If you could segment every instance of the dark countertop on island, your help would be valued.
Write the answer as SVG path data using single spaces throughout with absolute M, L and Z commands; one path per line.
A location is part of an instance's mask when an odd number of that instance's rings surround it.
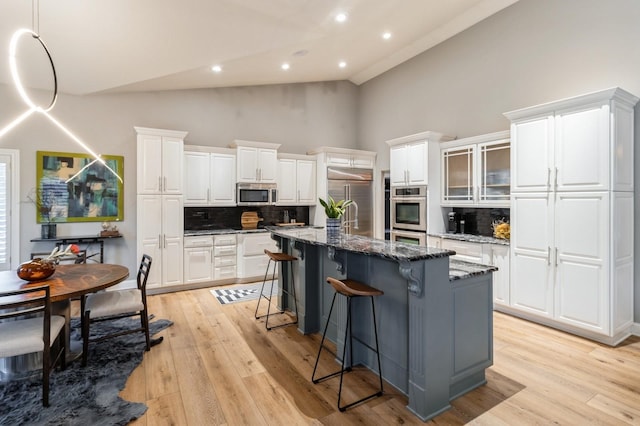
M 455 254 L 455 251 L 448 250 L 376 239 L 356 235 L 342 234 L 337 239 L 327 239 L 327 231 L 323 228 L 283 229 L 275 227 L 269 227 L 268 229 L 277 236 L 302 242 L 309 244 L 330 247 L 337 249 L 400 261 L 412 261 L 450 256 Z

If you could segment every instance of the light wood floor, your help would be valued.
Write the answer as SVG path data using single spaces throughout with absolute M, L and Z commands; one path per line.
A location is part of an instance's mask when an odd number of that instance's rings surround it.
M 266 332 L 263 322 L 254 320 L 255 301 L 221 306 L 207 289 L 149 296 L 150 311 L 158 317 L 172 320 L 176 324 L 161 333 L 166 340 L 145 354 L 143 363 L 134 371 L 120 395 L 127 400 L 145 402 L 149 408 L 146 414 L 132 425 L 274 425 L 423 424 L 406 409 L 406 398 L 388 385 L 384 395 L 341 414 L 336 407 L 338 379 L 313 385 L 310 380 L 320 336 L 303 336 L 292 326 Z M 429 423 L 450 425 L 467 424 L 510 425 L 549 424 L 577 425 L 592 424 L 640 424 L 640 338 L 632 337 L 615 349 L 499 313 L 494 313 L 494 366 L 487 370 L 488 384 L 454 401 L 450 410 L 434 419 Z M 376 377 L 368 372 L 348 374 L 343 397 L 352 398 L 374 386 Z M 332 368 L 336 366 L 326 357 L 322 365 Z

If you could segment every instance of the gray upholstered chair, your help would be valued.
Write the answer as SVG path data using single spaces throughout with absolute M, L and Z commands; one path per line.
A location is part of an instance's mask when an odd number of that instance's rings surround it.
M 43 384 L 42 391 L 42 401 L 44 406 L 49 406 L 49 394 L 50 372 L 59 361 L 62 369 L 66 368 L 66 358 L 65 317 L 51 314 L 50 290 L 48 285 L 40 286 L 5 292 L 0 292 L 0 357 L 11 357 L 39 352 L 43 352 L 42 377 Z M 57 354 L 52 356 L 51 350 L 57 340 Z
M 149 331 L 149 324 L 146 295 L 146 285 L 152 262 L 152 258 L 144 253 L 137 275 L 137 288 L 112 291 L 106 291 L 90 294 L 83 297 L 81 303 L 81 323 L 83 343 L 82 366 L 87 365 L 89 342 L 99 342 L 111 338 L 132 333 L 141 332 L 145 333 L 146 343 L 145 351 L 149 351 L 151 346 Z M 90 333 L 90 324 L 97 322 L 120 319 L 133 316 L 140 316 L 141 326 L 122 330 L 108 335 L 91 338 Z M 153 342 L 159 344 L 160 339 Z

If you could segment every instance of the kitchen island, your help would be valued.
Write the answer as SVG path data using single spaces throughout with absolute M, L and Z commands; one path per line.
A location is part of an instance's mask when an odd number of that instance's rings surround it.
M 453 251 L 379 240 L 358 236 L 344 235 L 328 240 L 325 229 L 270 229 L 272 237 L 283 251 L 300 259 L 292 264 L 298 302 L 299 331 L 306 334 L 320 332 L 326 321 L 333 295 L 333 288 L 325 282 L 327 275 L 339 279 L 349 278 L 363 282 L 383 291 L 384 295 L 376 298 L 376 311 L 383 378 L 408 396 L 408 409 L 425 421 L 448 409 L 451 400 L 485 383 L 485 369 L 492 364 L 493 355 L 492 332 L 492 272 L 496 268 L 464 262 L 449 262 Z M 353 306 L 354 335 L 371 346 L 374 338 L 371 311 L 367 300 L 355 300 Z M 337 302 L 337 313 L 333 316 L 326 336 L 337 345 L 338 353 L 342 353 L 344 335 L 337 330 L 344 330 L 346 319 L 346 301 L 340 297 Z M 354 364 L 362 364 L 377 373 L 376 355 L 354 339 L 353 356 Z M 292 306 L 292 300 L 280 299 L 282 307 Z M 288 271 L 281 271 L 279 277 L 289 277 Z M 287 278 L 280 284 L 288 289 Z

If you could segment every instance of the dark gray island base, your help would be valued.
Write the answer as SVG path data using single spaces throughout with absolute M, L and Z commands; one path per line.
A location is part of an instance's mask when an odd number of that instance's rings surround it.
M 323 332 L 334 289 L 326 283 L 327 275 L 339 279 L 352 278 L 384 291 L 384 295 L 376 298 L 376 310 L 383 378 L 408 396 L 408 409 L 425 422 L 450 408 L 450 401 L 486 383 L 485 369 L 492 365 L 493 353 L 492 324 L 492 272 L 495 268 L 452 261 L 451 276 L 449 255 L 456 254 L 451 251 L 346 235 L 336 240 L 328 240 L 324 229 L 271 229 L 272 238 L 277 241 L 282 251 L 299 258 L 292 264 L 298 300 L 299 330 L 303 333 Z M 369 300 L 353 300 L 353 333 L 372 346 L 374 336 Z M 326 336 L 338 346 L 337 354 L 341 354 L 344 342 L 343 332 L 346 321 L 346 301 L 340 298 L 336 302 L 337 313 L 333 316 Z M 354 339 L 353 355 L 354 365 L 359 363 L 378 373 L 375 354 Z M 281 299 L 282 307 L 292 306 L 292 300 Z M 289 277 L 287 271 L 280 271 L 280 277 Z M 292 283 L 280 282 L 286 289 Z

